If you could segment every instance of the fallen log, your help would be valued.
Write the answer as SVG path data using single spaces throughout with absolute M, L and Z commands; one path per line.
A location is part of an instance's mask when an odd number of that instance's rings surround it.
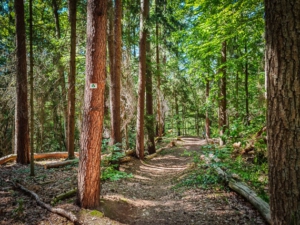
M 119 161 L 120 165 L 122 163 L 128 162 L 132 160 L 130 156 L 125 156 L 121 158 L 120 157 Z
M 56 168 L 72 164 L 78 161 L 77 160 L 76 158 L 75 160 L 71 160 L 63 161 L 56 162 L 44 164 L 43 165 L 45 169 Z
M 271 219 L 270 208 L 268 204 L 259 197 L 257 195 L 254 191 L 245 184 L 239 181 L 237 181 L 227 175 L 223 170 L 218 167 L 214 167 L 220 177 L 228 184 L 229 188 L 230 188 L 245 198 L 257 209 L 266 221 L 270 224 L 271 224 Z
M 51 205 L 53 205 L 57 203 L 58 201 L 63 200 L 70 197 L 74 196 L 77 192 L 77 188 L 71 190 L 56 196 L 56 198 L 55 196 L 51 202 Z
M 0 165 L 4 164 L 10 161 L 16 160 L 17 155 L 15 154 L 12 154 L 5 156 L 1 158 L 0 159 Z
M 130 156 L 135 154 L 135 150 L 129 150 L 131 149 L 127 150 L 126 149 L 125 154 L 126 156 Z
M 169 148 L 167 147 L 163 147 L 157 150 L 156 151 L 156 152 L 150 155 L 145 156 L 144 158 L 147 159 L 151 159 L 157 156 L 157 154 L 161 152 L 163 150 Z
M 157 156 L 157 153 L 153 153 L 153 154 L 148 155 L 143 158 L 150 160 L 148 159 L 152 159 Z
M 34 155 L 34 159 L 40 159 L 57 158 L 66 158 L 68 157 L 68 153 L 66 152 L 53 152 L 49 153 L 35 153 Z M 1 158 L 0 159 L 0 165 L 4 164 L 10 161 L 16 160 L 17 155 L 16 154 L 13 154 L 5 156 Z M 79 153 L 77 152 L 75 152 L 75 156 L 78 157 L 79 157 Z
M 49 153 L 35 153 L 34 155 L 34 159 L 41 159 L 56 158 L 68 158 L 68 152 L 53 152 Z M 77 152 L 75 152 L 75 156 L 78 157 L 79 157 L 79 153 Z
M 51 205 L 45 203 L 41 201 L 38 195 L 34 192 L 27 189 L 21 185 L 19 184 L 15 184 L 16 187 L 20 189 L 24 192 L 30 195 L 35 198 L 35 199 L 39 205 L 51 212 L 55 213 L 66 218 L 71 221 L 76 225 L 80 225 L 82 224 L 75 215 L 71 212 L 69 212 L 63 209 L 59 208 L 54 208 L 50 206 Z

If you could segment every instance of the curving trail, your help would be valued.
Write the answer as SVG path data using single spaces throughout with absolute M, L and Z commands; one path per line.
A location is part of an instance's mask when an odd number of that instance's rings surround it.
M 107 182 L 103 184 L 102 189 L 103 203 L 101 208 L 106 216 L 119 222 L 125 224 L 147 225 L 180 224 L 218 225 L 219 224 L 266 224 L 258 213 L 250 204 L 233 192 L 229 192 L 224 190 L 203 190 L 199 188 L 181 188 L 174 190 L 173 187 L 179 182 L 178 178 L 184 176 L 186 170 L 192 162 L 193 158 L 182 154 L 185 152 L 201 151 L 201 146 L 207 143 L 206 141 L 193 137 L 184 137 L 181 141 L 177 141 L 176 147 L 163 150 L 158 156 L 150 160 L 144 162 L 135 160 L 122 166 L 121 170 L 133 173 L 134 178 L 123 180 L 116 182 Z

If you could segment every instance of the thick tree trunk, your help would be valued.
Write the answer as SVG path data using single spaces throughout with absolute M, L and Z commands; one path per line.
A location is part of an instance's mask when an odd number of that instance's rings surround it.
M 140 51 L 139 56 L 139 72 L 138 95 L 137 118 L 137 125 L 136 150 L 136 154 L 139 159 L 144 159 L 144 115 L 145 95 L 145 89 L 146 67 L 146 42 L 147 34 L 148 30 L 145 23 L 148 16 L 148 11 L 146 10 L 149 6 L 148 7 L 149 3 L 148 0 L 141 0 L 140 24 L 140 42 L 139 47 Z
M 29 156 L 30 143 L 29 142 L 29 128 L 28 113 L 27 90 L 27 73 L 26 50 L 25 30 L 24 11 L 24 4 L 23 0 L 15 0 L 14 5 L 15 9 L 16 21 L 16 54 L 17 58 L 16 73 L 16 104 L 15 111 L 16 109 L 15 124 L 15 150 L 17 153 L 17 163 L 28 164 L 30 159 Z
M 113 63 L 113 69 L 111 75 L 111 114 L 111 144 L 115 144 L 117 143 L 121 146 L 122 142 L 121 127 L 121 113 L 120 109 L 121 91 L 121 73 L 122 51 L 122 0 L 115 0 L 114 33 L 113 37 L 114 39 L 114 46 L 113 50 L 114 52 L 113 56 L 114 56 L 112 63 Z
M 29 3 L 29 31 L 30 53 L 30 69 L 29 73 L 30 79 L 30 151 L 30 176 L 34 176 L 35 175 L 34 168 L 34 111 L 33 92 L 33 20 L 32 16 L 33 16 L 32 4 L 32 0 L 30 0 Z
M 300 144 L 300 66 L 300 13 L 300 1 L 296 0 L 265 0 L 266 20 L 266 63 L 268 108 L 267 119 L 268 152 L 269 158 L 269 180 L 270 200 L 271 216 L 273 225 L 300 225 L 300 152 L 299 148 Z
M 69 85 L 68 92 L 68 110 L 67 121 L 68 119 L 67 128 L 67 145 L 69 157 L 67 158 L 72 159 L 76 156 L 74 156 L 74 151 L 75 145 L 74 147 L 75 137 L 75 87 L 76 66 L 76 10 L 76 5 L 77 1 L 75 0 L 69 0 L 69 19 L 71 27 L 70 60 L 70 70 L 68 80 Z
M 225 40 L 222 44 L 221 57 L 221 67 L 220 71 L 222 74 L 222 76 L 220 82 L 220 87 L 219 114 L 219 133 L 221 137 L 223 136 L 227 127 L 227 109 L 226 90 L 226 85 L 227 81 L 226 80 L 226 68 L 225 64 L 226 62 L 226 42 Z M 222 138 L 220 138 L 220 145 L 222 145 L 224 144 Z
M 148 133 L 148 141 L 147 146 L 149 154 L 151 154 L 155 153 L 155 137 L 154 124 L 153 105 L 153 101 L 152 80 L 151 61 L 150 50 L 151 52 L 150 40 L 150 36 L 148 32 L 147 34 L 146 49 L 146 99 L 146 111 L 147 115 L 146 120 L 146 126 Z M 148 3 L 148 8 L 144 9 L 147 10 L 147 14 L 149 14 L 149 5 Z
M 93 0 L 88 0 L 87 5 L 87 35 L 86 58 L 86 77 L 84 103 L 83 125 L 82 125 L 80 157 L 78 176 L 78 202 L 81 207 L 86 208 L 94 208 L 100 205 L 100 166 L 101 144 L 103 128 L 104 110 L 104 100 L 106 73 L 106 25 L 107 1 Z

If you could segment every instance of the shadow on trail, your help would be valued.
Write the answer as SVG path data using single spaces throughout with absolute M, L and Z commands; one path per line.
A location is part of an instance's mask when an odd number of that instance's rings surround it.
M 115 182 L 107 182 L 103 184 L 102 192 L 103 196 L 100 210 L 104 212 L 105 216 L 125 224 L 143 225 L 184 224 L 211 224 L 215 225 L 222 224 L 265 224 L 259 215 L 257 211 L 252 208 L 250 204 L 233 192 L 229 192 L 224 190 L 204 190 L 200 188 L 174 188 L 179 182 L 179 177 L 186 172 L 186 170 L 193 159 L 183 154 L 186 151 L 201 151 L 201 146 L 206 144 L 206 140 L 202 140 L 195 137 L 182 137 L 180 142 L 178 140 L 175 147 L 163 150 L 159 155 L 151 160 L 142 161 L 135 159 L 131 162 L 121 166 L 121 170 L 132 173 L 134 177 L 130 179 L 125 179 Z

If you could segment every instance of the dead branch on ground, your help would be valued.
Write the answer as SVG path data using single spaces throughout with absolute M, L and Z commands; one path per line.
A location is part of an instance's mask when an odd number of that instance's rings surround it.
M 15 186 L 16 187 L 20 189 L 24 192 L 30 195 L 35 198 L 35 199 L 39 205 L 51 212 L 57 214 L 66 218 L 71 221 L 76 225 L 82 225 L 82 224 L 75 215 L 71 212 L 69 212 L 65 210 L 60 208 L 56 208 L 52 207 L 48 204 L 47 204 L 40 200 L 39 196 L 34 192 L 27 189 L 23 186 L 17 183 Z

